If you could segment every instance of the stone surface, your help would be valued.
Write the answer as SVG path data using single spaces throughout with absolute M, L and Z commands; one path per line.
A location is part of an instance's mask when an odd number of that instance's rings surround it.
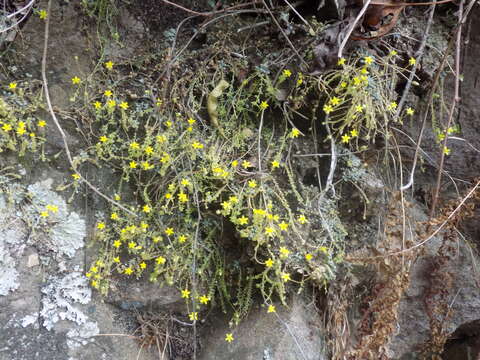
M 204 342 L 200 353 L 199 360 L 257 360 L 265 359 L 274 360 L 327 360 L 326 349 L 321 329 L 322 319 L 316 311 L 313 302 L 308 303 L 300 295 L 296 295 L 289 301 L 289 309 L 276 304 L 277 313 L 267 313 L 266 307 L 254 307 L 248 316 L 239 326 L 232 330 L 228 326 L 228 318 L 217 316 L 212 319 L 212 323 L 205 326 L 203 336 Z M 233 332 L 234 341 L 229 344 L 223 340 L 226 334 Z

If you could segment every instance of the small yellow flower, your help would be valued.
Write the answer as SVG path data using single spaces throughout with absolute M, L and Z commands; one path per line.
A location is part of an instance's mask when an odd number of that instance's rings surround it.
M 264 110 L 269 107 L 269 105 L 266 101 L 262 101 L 260 105 L 260 109 L 263 110 Z
M 392 111 L 396 109 L 398 105 L 394 100 L 393 102 L 389 102 L 391 103 L 387 105 L 387 110 Z
M 308 221 L 304 215 L 303 214 L 298 217 L 298 221 L 300 224 L 304 224 L 308 222 Z
M 445 146 L 443 149 L 443 153 L 448 156 L 449 154 L 450 156 L 451 150 L 451 149 Z
M 120 257 L 116 256 L 118 257 L 114 257 L 113 260 L 115 263 L 120 263 Z
M 165 232 L 166 235 L 170 236 L 174 234 L 174 229 L 170 227 L 166 229 Z
M 166 259 L 162 256 L 160 256 L 156 258 L 156 263 L 160 265 L 164 264 L 166 261 Z
M 172 194 L 170 193 L 166 193 L 165 196 L 166 199 L 171 199 L 172 198 Z
M 201 149 L 205 146 L 204 145 L 196 141 L 192 143 L 192 147 L 195 149 Z
M 286 69 L 284 70 L 283 71 L 283 75 L 287 78 L 289 78 L 292 74 L 290 70 Z
M 115 248 L 119 248 L 121 245 L 121 241 L 119 240 L 115 240 L 113 244 L 113 245 Z
M 190 124 L 188 125 L 192 125 L 197 121 L 195 119 L 191 118 L 190 118 L 186 121 Z
M 276 309 L 274 305 L 269 305 L 268 308 L 267 313 L 275 313 L 276 311 Z
M 78 76 L 73 77 L 71 80 L 73 85 L 74 84 L 78 84 L 82 81 L 81 80 Z
M 104 143 L 108 141 L 108 140 L 107 136 L 104 135 L 99 138 L 100 142 L 103 142 Z
M 140 146 L 137 142 L 134 142 L 130 143 L 130 148 L 134 150 L 136 150 L 140 148 Z
M 283 231 L 287 231 L 289 225 L 285 222 L 283 220 L 282 222 L 278 224 L 279 228 Z
M 143 208 L 143 212 L 148 213 L 152 212 L 151 211 L 151 207 L 148 205 L 144 205 Z
M 181 297 L 187 299 L 188 299 L 190 295 L 190 291 L 187 289 L 183 289 L 185 290 L 181 290 Z
M 357 112 L 362 112 L 364 107 L 363 105 L 356 105 L 355 110 Z
M 141 269 L 145 269 L 147 266 L 145 262 L 140 263 L 139 265 Z
M 113 68 L 114 63 L 111 61 L 107 61 L 109 62 L 105 62 L 104 66 L 105 64 L 105 66 L 108 70 L 112 70 Z
M 137 162 L 133 161 L 132 160 L 129 164 L 129 166 L 131 169 L 135 169 L 137 166 Z
M 190 186 L 191 184 L 189 180 L 187 179 L 182 179 L 181 184 L 184 186 Z
M 389 55 L 391 56 L 395 56 L 399 53 L 395 50 L 391 50 L 393 51 L 390 51 Z
M 410 107 L 406 109 L 406 114 L 410 116 L 412 116 L 414 114 L 415 110 L 412 108 Z
M 198 320 L 198 313 L 196 312 L 191 312 L 189 315 L 189 319 L 192 321 L 194 321 Z
M 111 214 L 110 218 L 113 220 L 118 220 L 119 217 L 117 213 L 115 212 Z
M 361 69 L 360 72 L 361 74 L 365 75 L 369 73 L 366 67 L 365 67 Z
M 354 129 L 350 131 L 350 135 L 352 138 L 357 137 L 358 137 L 358 131 L 355 129 Z
M 120 195 L 116 194 L 114 196 L 114 200 L 118 201 L 122 200 L 121 199 Z
M 365 64 L 369 65 L 372 64 L 374 59 L 372 58 L 374 57 L 368 56 L 364 58 L 364 60 Z
M 297 128 L 293 128 L 290 133 L 290 137 L 293 138 L 297 138 L 299 136 L 300 132 Z
M 150 170 L 154 168 L 154 165 L 149 163 L 148 161 L 143 161 L 141 165 L 144 170 Z
M 272 168 L 273 169 L 277 168 L 281 165 L 280 164 L 278 161 L 274 160 L 271 162 Z
M 178 197 L 180 202 L 185 203 L 183 202 L 188 202 L 188 198 L 187 194 L 186 194 L 182 192 L 181 192 L 177 195 Z
M 272 267 L 274 263 L 274 261 L 270 258 L 265 261 L 265 266 L 268 268 Z
M 242 167 L 246 169 L 252 166 L 250 162 L 246 160 L 245 159 L 242 163 Z
M 232 160 L 231 166 L 235 168 L 236 167 L 238 166 L 238 160 L 234 160 L 233 162 Z
M 412 66 L 416 64 L 416 59 L 412 57 L 410 57 L 409 61 L 409 65 Z
M 284 258 L 289 257 L 287 256 L 291 253 L 290 252 L 287 248 L 283 247 L 281 247 L 279 251 L 280 251 L 281 257 Z
M 2 127 L 2 129 L 6 132 L 7 132 L 12 130 L 12 126 L 9 124 L 4 124 Z
M 40 216 L 44 218 L 48 217 L 49 215 L 48 211 L 42 211 L 41 213 L 40 211 Z
M 129 267 L 125 269 L 124 272 L 126 275 L 130 275 L 134 272 L 133 271 L 131 267 Z
M 137 246 L 136 242 L 132 241 L 131 240 L 128 244 L 128 247 L 131 249 L 135 249 L 136 245 Z
M 344 65 L 346 61 L 346 59 L 342 57 L 342 58 L 339 59 L 337 63 L 339 66 Z
M 111 90 L 105 90 L 104 92 L 104 96 L 109 97 L 111 97 L 113 94 Z
M 332 98 L 331 98 L 329 102 L 334 106 L 338 105 L 341 101 L 338 97 L 334 97 Z
M 311 261 L 313 257 L 313 255 L 309 253 L 307 253 L 306 255 L 305 253 L 305 258 L 307 261 Z
M 15 82 L 11 82 L 9 85 L 9 89 L 11 90 L 15 90 L 17 86 L 17 83 Z
M 238 221 L 239 225 L 244 225 L 248 224 L 249 220 L 247 217 L 243 216 L 239 218 L 238 217 Z
M 98 272 L 98 268 L 96 266 L 92 266 L 90 270 L 91 272 L 96 273 Z
M 39 17 L 41 20 L 45 20 L 47 17 L 47 11 L 43 9 L 38 12 Z
M 94 105 L 95 109 L 100 109 L 102 105 L 101 102 L 97 101 L 95 101 L 93 105 Z
M 230 343 L 234 340 L 233 334 L 231 333 L 227 333 L 225 338 L 225 342 L 226 340 L 229 344 Z
M 282 277 L 282 280 L 286 282 L 292 279 L 290 277 L 290 274 L 286 273 L 283 273 L 281 277 Z
M 252 180 L 248 181 L 248 186 L 251 188 L 256 188 L 257 186 L 257 184 L 255 180 Z
M 325 106 L 324 104 L 323 110 L 326 114 L 330 114 L 333 110 L 333 107 L 331 105 L 327 104 Z
M 101 222 L 97 224 L 97 229 L 101 230 L 105 228 L 105 223 Z
M 346 134 L 342 136 L 342 143 L 348 143 L 350 141 L 351 137 L 347 134 Z
M 344 81 L 342 81 L 340 85 L 341 88 L 346 88 L 348 85 L 348 83 Z
M 154 236 L 156 237 L 153 237 L 152 241 L 155 243 L 157 243 L 161 241 L 163 241 L 162 237 L 158 236 Z
M 265 230 L 265 234 L 269 236 L 273 236 L 275 233 L 275 229 L 272 227 L 266 227 Z
M 123 110 L 127 110 L 129 107 L 128 103 L 124 101 L 122 101 L 119 105 L 119 107 L 123 109 Z
M 112 99 L 113 100 L 109 100 L 107 103 L 108 107 L 110 108 L 114 108 L 116 105 L 116 101 Z
M 42 128 L 46 126 L 46 121 L 42 120 L 41 119 L 38 123 L 38 126 Z
M 74 173 L 73 175 L 72 173 L 72 178 L 75 180 L 79 180 L 80 179 L 80 175 L 78 173 Z
M 46 209 L 52 212 L 53 213 L 57 213 L 59 209 L 58 206 L 49 204 L 46 207 Z
M 91 286 L 97 288 L 98 286 L 98 282 L 96 280 L 92 280 L 91 282 Z
M 201 304 L 207 304 L 210 299 L 210 298 L 205 295 L 201 296 L 199 299 Z

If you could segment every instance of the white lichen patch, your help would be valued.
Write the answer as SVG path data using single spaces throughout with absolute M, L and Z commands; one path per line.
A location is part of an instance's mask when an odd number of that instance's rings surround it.
M 92 338 L 99 333 L 99 329 L 97 323 L 88 321 L 84 324 L 71 329 L 67 332 L 67 344 L 70 349 L 74 349 L 79 347 L 85 345 L 94 340 Z
M 16 267 L 15 261 L 9 253 L 5 243 L 5 237 L 0 236 L 0 291 L 0 295 L 5 296 L 10 292 L 15 290 L 19 287 L 19 283 L 17 282 L 18 274 Z
M 75 271 L 62 277 L 54 277 L 50 278 L 48 285 L 42 288 L 42 292 L 44 295 L 42 299 L 42 307 L 40 314 L 43 321 L 43 326 L 50 331 L 59 320 L 69 320 L 74 322 L 79 325 L 87 323 L 87 317 L 80 309 L 78 305 L 90 303 L 91 297 L 91 290 L 88 285 L 86 277 L 79 271 Z

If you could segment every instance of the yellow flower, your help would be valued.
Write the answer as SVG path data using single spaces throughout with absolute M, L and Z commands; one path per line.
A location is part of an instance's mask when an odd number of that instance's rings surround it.
M 42 120 L 41 119 L 38 123 L 38 126 L 42 128 L 46 126 L 46 121 Z
M 451 150 L 451 149 L 445 146 L 443 149 L 443 153 L 448 156 L 449 154 L 450 156 Z
M 130 275 L 134 272 L 133 271 L 131 267 L 129 267 L 125 269 L 124 272 L 126 275 Z
M 149 170 L 154 168 L 154 165 L 149 163 L 148 161 L 143 161 L 142 164 L 143 169 L 145 170 Z
M 149 155 L 153 154 L 154 150 L 153 147 L 149 146 L 147 146 L 144 150 L 147 155 Z
M 248 186 L 251 188 L 255 188 L 257 185 L 256 181 L 255 180 L 251 180 L 248 182 Z
M 164 264 L 166 261 L 166 259 L 162 256 L 160 256 L 156 258 L 156 263 L 160 265 Z
M 71 79 L 71 80 L 73 84 L 78 84 L 82 81 L 81 80 L 78 76 L 76 76 Z
M 395 56 L 399 53 L 395 50 L 391 50 L 393 51 L 390 51 L 389 55 L 391 56 Z
M 140 146 L 137 142 L 133 142 L 130 144 L 130 148 L 136 150 L 140 148 Z
M 166 193 L 165 196 L 166 199 L 171 199 L 172 198 L 172 194 L 170 193 Z
M 356 105 L 355 110 L 357 112 L 362 112 L 364 107 L 363 105 Z
M 167 139 L 165 135 L 158 135 L 156 136 L 156 140 L 158 143 L 162 143 L 166 141 Z
M 40 211 L 40 216 L 44 218 L 48 217 L 49 215 L 48 211 L 42 211 L 41 213 Z
M 298 221 L 300 224 L 304 224 L 308 222 L 305 216 L 303 214 L 298 217 Z
M 327 104 L 325 106 L 324 104 L 323 110 L 326 114 L 330 114 L 333 110 L 333 107 L 331 105 Z
M 361 69 L 360 72 L 361 74 L 365 75 L 369 73 L 366 67 L 365 67 Z
M 271 162 L 272 168 L 273 169 L 278 168 L 280 165 L 281 164 L 277 161 L 275 160 Z
M 275 229 L 272 227 L 266 227 L 265 230 L 265 234 L 269 236 L 273 236 L 275 233 Z
M 93 104 L 95 108 L 96 109 L 100 109 L 102 105 L 101 102 L 97 101 Z
M 115 212 L 111 214 L 110 218 L 113 220 L 118 220 L 119 217 L 117 213 Z
M 201 296 L 199 299 L 201 304 L 207 304 L 210 299 L 210 298 L 205 295 Z
M 91 272 L 96 273 L 98 272 L 98 268 L 96 266 L 92 266 L 90 270 Z
M 225 342 L 226 340 L 229 344 L 230 343 L 234 340 L 233 334 L 231 333 L 227 333 L 225 338 Z
M 349 135 L 347 134 L 346 134 L 342 136 L 342 143 L 348 143 L 350 140 L 351 139 Z
M 188 179 L 182 179 L 181 183 L 183 186 L 187 186 L 191 185 L 191 184 Z
M 163 241 L 162 237 L 158 236 L 154 236 L 156 237 L 153 237 L 152 241 L 155 243 L 157 243 L 161 241 Z
M 232 160 L 231 166 L 235 168 L 236 167 L 238 166 L 238 160 L 234 160 L 233 162 Z
M 191 312 L 189 315 L 189 319 L 192 321 L 194 321 L 198 320 L 198 313 L 196 312 Z
M 113 100 L 109 100 L 107 103 L 108 107 L 113 108 L 116 106 L 116 101 L 112 99 Z
M 397 104 L 394 100 L 392 103 L 391 101 L 391 103 L 387 105 L 387 110 L 392 111 L 396 109 L 398 105 Z
M 188 299 L 190 295 L 190 291 L 187 289 L 183 289 L 185 290 L 181 290 L 181 297 L 187 299 Z
M 49 204 L 46 207 L 46 209 L 52 212 L 53 213 L 57 213 L 59 209 L 58 206 Z
M 166 235 L 170 236 L 174 234 L 174 229 L 170 227 L 166 229 L 165 232 Z
M 409 65 L 413 66 L 414 65 L 416 64 L 416 59 L 412 57 L 410 57 L 409 61 Z
M 7 132 L 12 130 L 12 126 L 9 124 L 4 124 L 2 127 L 2 129 L 6 132 Z
M 272 313 L 276 312 L 276 309 L 274 305 L 269 305 L 268 308 L 267 313 Z
M 289 257 L 287 256 L 291 253 L 290 252 L 287 248 L 283 247 L 281 247 L 280 250 L 281 257 L 284 258 Z
M 229 199 L 230 202 L 234 203 L 234 204 L 238 202 L 238 198 L 235 196 L 230 196 Z
M 137 245 L 136 242 L 132 241 L 131 240 L 128 244 L 128 246 L 130 249 L 134 249 Z
M 24 135 L 26 133 L 26 129 L 23 127 L 18 127 L 17 130 L 17 134 L 20 135 Z
M 105 66 L 108 70 L 112 70 L 113 68 L 114 63 L 111 61 L 107 61 L 109 62 L 105 62 L 104 66 L 105 64 Z
M 133 169 L 135 169 L 137 167 L 137 163 L 135 161 L 131 161 L 129 164 L 129 167 Z
M 265 266 L 268 268 L 272 267 L 274 263 L 274 261 L 270 258 L 265 261 Z
M 245 159 L 242 163 L 242 167 L 246 169 L 252 166 L 250 162 L 246 160 Z
M 282 222 L 278 224 L 279 227 L 282 231 L 286 231 L 287 230 L 289 225 L 286 222 L 282 221 Z
M 129 107 L 128 103 L 124 101 L 122 101 L 119 105 L 119 107 L 123 109 L 123 110 L 127 110 Z
M 43 9 L 38 12 L 39 17 L 41 20 L 45 20 L 47 17 L 47 11 Z
M 16 89 L 17 85 L 17 83 L 15 82 L 11 82 L 9 85 L 9 89 L 14 90 Z
M 119 248 L 121 245 L 121 241 L 119 240 L 115 240 L 113 244 L 113 245 L 115 248 Z
M 196 141 L 192 143 L 192 147 L 195 149 L 201 149 L 205 146 L 204 145 Z
M 145 262 L 140 263 L 139 265 L 141 269 L 145 269 L 147 266 Z
M 290 275 L 287 273 L 283 273 L 281 277 L 282 277 L 282 280 L 286 282 L 290 280 L 291 280 Z
M 335 97 L 331 98 L 329 102 L 333 105 L 335 106 L 339 104 L 341 101 L 338 97 Z
M 120 257 L 116 256 L 118 257 L 113 258 L 113 261 L 116 263 L 120 263 Z
M 364 60 L 365 64 L 369 65 L 372 64 L 373 60 L 373 57 L 369 56 L 365 57 Z
M 287 78 L 291 76 L 292 74 L 290 70 L 286 69 L 284 70 L 283 71 L 283 75 Z
M 305 256 L 305 258 L 307 261 L 311 261 L 313 257 L 313 255 L 309 253 L 308 252 Z
M 80 179 L 80 175 L 77 173 L 73 173 L 75 174 L 72 174 L 73 179 L 75 180 L 79 180 Z
M 191 125 L 192 125 L 197 121 L 195 119 L 191 118 L 190 118 L 186 121 Z
M 106 97 L 111 97 L 113 94 L 111 90 L 106 90 L 105 89 L 104 94 Z
M 96 280 L 92 280 L 91 282 L 91 286 L 97 288 L 98 286 L 98 282 Z
M 263 110 L 264 110 L 269 107 L 269 105 L 266 101 L 262 101 L 260 105 L 260 109 Z
M 340 85 L 342 88 L 346 88 L 348 86 L 347 82 L 343 81 L 342 81 Z
M 342 58 L 339 59 L 337 63 L 339 66 L 340 64 L 340 66 L 345 64 L 346 60 L 346 59 L 342 57 Z
M 105 142 L 109 141 L 108 140 L 107 136 L 104 135 L 100 137 L 99 140 L 104 143 Z
M 105 223 L 101 222 L 97 224 L 97 229 L 101 230 L 105 228 Z
M 413 109 L 410 107 L 406 109 L 406 114 L 410 116 L 412 116 L 414 113 L 415 112 L 414 109 Z
M 238 221 L 239 225 L 244 225 L 248 224 L 249 219 L 247 217 L 243 216 L 239 218 L 238 217 Z
M 151 211 L 151 209 L 149 205 L 144 205 L 143 208 L 143 212 L 148 213 L 152 212 Z
M 116 194 L 114 196 L 114 200 L 118 201 L 122 200 L 121 199 L 120 195 Z
M 183 203 L 184 202 L 188 202 L 188 198 L 187 194 L 186 194 L 182 192 L 177 195 L 179 199 L 179 201 Z

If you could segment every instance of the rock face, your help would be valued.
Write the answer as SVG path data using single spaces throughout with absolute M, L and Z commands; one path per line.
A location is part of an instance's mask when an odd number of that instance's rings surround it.
M 276 305 L 277 313 L 268 313 L 266 307 L 255 307 L 244 321 L 233 331 L 234 341 L 230 343 L 218 340 L 225 338 L 226 334 L 232 332 L 227 326 L 228 320 L 217 316 L 211 324 L 207 323 L 203 336 L 204 342 L 200 353 L 199 360 L 224 360 L 228 359 L 235 360 L 291 360 L 295 359 L 310 360 L 328 360 L 322 327 L 322 319 L 315 309 L 313 302 L 307 304 L 305 299 L 299 296 L 294 296 L 288 309 L 280 305 Z

